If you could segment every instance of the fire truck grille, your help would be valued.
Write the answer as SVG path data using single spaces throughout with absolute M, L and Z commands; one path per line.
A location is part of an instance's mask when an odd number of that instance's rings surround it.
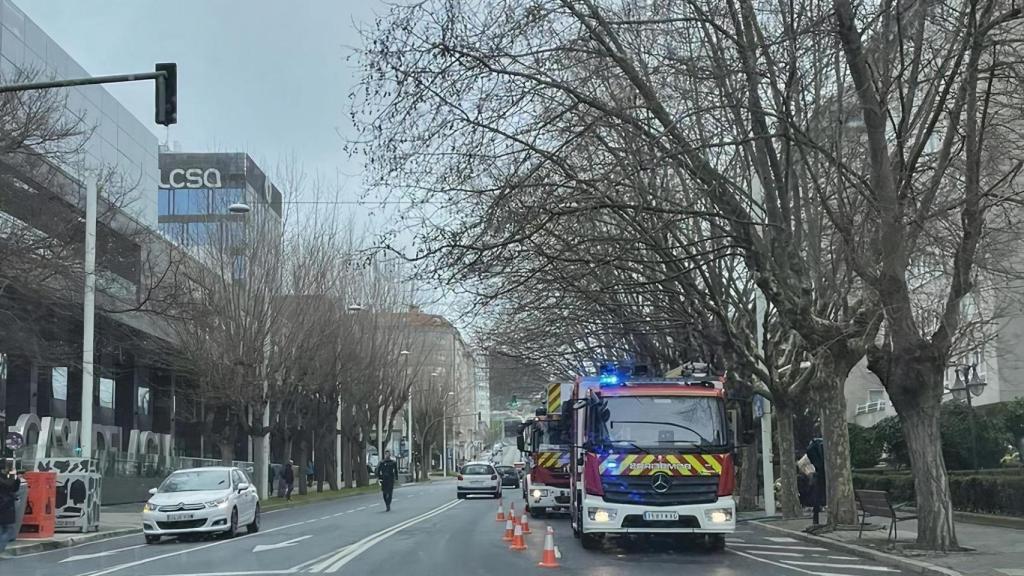
M 637 476 L 618 475 L 616 476 L 602 476 L 602 485 L 604 492 L 604 498 L 607 502 L 614 503 L 660 506 L 670 506 L 713 503 L 717 501 L 718 483 L 718 476 L 681 476 L 665 477 L 670 485 L 657 492 L 652 484 L 653 475 Z

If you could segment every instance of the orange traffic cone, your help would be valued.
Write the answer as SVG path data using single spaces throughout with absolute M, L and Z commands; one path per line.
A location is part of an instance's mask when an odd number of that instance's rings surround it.
M 522 526 L 522 530 L 523 534 L 529 534 L 531 533 L 528 522 L 528 515 L 524 512 L 521 517 L 520 524 Z
M 502 522 L 506 520 L 502 504 L 500 498 L 499 500 L 496 517 L 496 522 Z
M 541 567 L 559 567 L 555 552 L 554 543 L 554 534 L 552 526 L 548 526 L 544 542 L 544 548 L 542 558 L 538 565 Z
M 510 502 L 509 510 L 507 515 L 512 519 L 513 525 L 518 524 L 519 520 L 516 514 L 514 502 Z
M 502 539 L 505 541 L 512 541 L 514 537 L 514 526 L 511 518 L 509 517 L 506 521 L 505 531 Z
M 521 525 L 517 524 L 514 528 L 513 538 L 510 546 L 510 550 L 519 551 L 526 550 L 527 547 L 524 539 Z

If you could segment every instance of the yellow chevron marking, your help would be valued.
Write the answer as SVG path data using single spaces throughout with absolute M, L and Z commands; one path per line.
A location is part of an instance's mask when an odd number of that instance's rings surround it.
M 625 475 L 629 475 L 631 471 L 628 466 L 633 463 L 633 461 L 637 459 L 638 455 L 634 455 L 626 455 L 620 462 L 617 470 L 619 474 Z
M 683 476 L 687 476 L 691 474 L 689 468 L 684 465 L 676 455 L 668 455 L 664 458 L 673 466 L 672 470 L 674 475 Z
M 559 409 L 561 401 L 561 388 L 560 384 L 550 384 L 547 393 L 547 413 L 552 414 L 559 412 Z
M 637 476 L 653 474 L 653 469 L 643 466 L 651 463 L 655 460 L 655 456 L 649 454 L 639 458 L 638 466 L 630 471 L 630 475 Z
M 714 472 L 720 475 L 722 472 L 722 464 L 716 456 L 710 455 L 703 455 L 703 458 Z
M 687 462 L 692 465 L 697 474 L 702 476 L 706 475 L 710 475 L 709 473 L 701 463 L 700 459 L 696 456 L 687 454 L 684 457 Z

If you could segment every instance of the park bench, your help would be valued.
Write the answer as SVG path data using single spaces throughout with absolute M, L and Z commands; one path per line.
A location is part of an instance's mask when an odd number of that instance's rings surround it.
M 897 521 L 918 519 L 916 515 L 901 512 L 901 509 L 910 503 L 893 504 L 888 492 L 873 490 L 855 490 L 855 499 L 861 510 L 860 528 L 857 539 L 861 538 L 866 519 L 871 516 L 890 518 L 890 526 L 887 540 L 898 541 L 897 526 Z

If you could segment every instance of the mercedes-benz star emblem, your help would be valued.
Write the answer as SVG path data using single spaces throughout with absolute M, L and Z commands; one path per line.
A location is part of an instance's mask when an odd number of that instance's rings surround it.
M 668 491 L 671 486 L 671 482 L 667 475 L 662 474 L 658 474 L 654 476 L 651 485 L 654 490 L 659 493 L 664 493 Z

